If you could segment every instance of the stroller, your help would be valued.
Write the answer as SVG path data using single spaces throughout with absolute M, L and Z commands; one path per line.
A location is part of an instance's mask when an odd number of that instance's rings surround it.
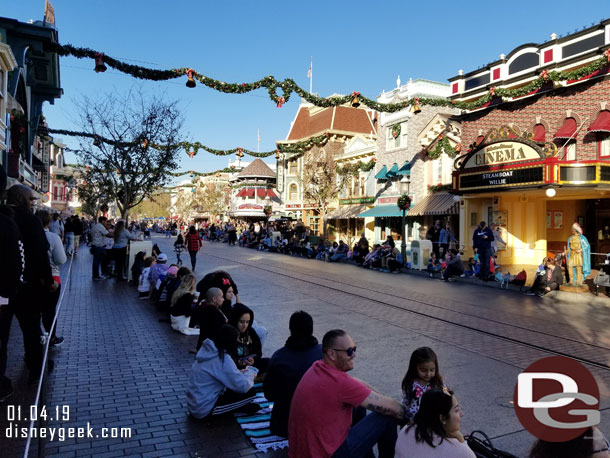
M 606 255 L 605 262 L 601 265 L 598 273 L 594 279 L 593 282 L 595 286 L 595 294 L 597 297 L 599 290 L 599 286 L 606 286 L 606 294 L 609 295 L 608 288 L 610 288 L 610 253 Z

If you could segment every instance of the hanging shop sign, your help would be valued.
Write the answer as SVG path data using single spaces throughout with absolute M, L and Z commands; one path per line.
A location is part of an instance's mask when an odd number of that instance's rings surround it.
M 393 196 L 391 197 L 381 197 L 377 199 L 377 204 L 396 204 L 398 200 L 399 196 Z
M 351 198 L 339 199 L 339 204 L 344 205 L 354 204 L 369 203 L 374 203 L 375 201 L 375 197 L 363 197 L 359 198 Z
M 302 205 L 300 204 L 286 204 L 285 207 L 287 209 L 301 209 L 302 207 Z
M 532 167 L 526 167 L 511 169 L 505 169 L 494 171 L 488 171 L 476 173 L 464 173 L 459 176 L 459 191 L 487 189 L 498 189 L 539 184 L 544 184 L 544 166 L 534 166 Z

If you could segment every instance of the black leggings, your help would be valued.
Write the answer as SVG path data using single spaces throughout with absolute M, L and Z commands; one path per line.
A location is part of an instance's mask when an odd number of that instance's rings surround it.
M 192 268 L 193 272 L 195 270 L 196 262 L 196 258 L 198 251 L 193 251 L 189 250 L 189 253 L 191 261 Z

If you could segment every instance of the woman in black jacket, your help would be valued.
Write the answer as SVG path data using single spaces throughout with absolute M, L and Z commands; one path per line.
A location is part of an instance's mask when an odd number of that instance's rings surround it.
M 252 323 L 254 320 L 254 315 L 252 310 L 244 304 L 236 303 L 233 309 L 230 317 L 228 323 L 238 329 L 239 333 L 236 365 L 240 370 L 248 366 L 253 366 L 257 368 L 260 374 L 265 372 L 269 363 L 269 358 L 262 358 L 262 347 L 260 339 L 257 333 L 252 329 Z

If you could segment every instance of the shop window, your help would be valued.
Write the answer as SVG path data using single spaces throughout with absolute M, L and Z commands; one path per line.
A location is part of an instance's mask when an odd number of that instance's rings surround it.
M 292 183 L 289 188 L 289 199 L 290 201 L 294 201 L 298 200 L 298 189 L 296 184 L 294 183 Z
M 319 234 L 320 224 L 320 218 L 316 216 L 311 216 L 310 215 L 308 224 L 314 234 Z
M 576 143 L 575 141 L 571 141 L 566 145 L 564 147 L 564 160 L 569 161 L 575 161 L 576 159 Z
M 365 190 L 365 179 L 364 177 L 360 177 L 360 181 L 359 185 L 360 191 L 360 196 L 364 196 L 366 195 Z
M 392 126 L 388 126 L 386 130 L 387 134 L 387 148 L 388 150 L 407 146 L 407 123 L 403 122 L 404 123 L 400 123 L 400 134 L 395 137 L 392 132 Z
M 288 162 L 288 174 L 291 175 L 297 175 L 298 169 L 298 160 L 293 160 Z
M 602 157 L 610 157 L 610 136 L 605 137 L 607 138 L 602 139 L 598 142 L 599 146 L 599 156 Z

